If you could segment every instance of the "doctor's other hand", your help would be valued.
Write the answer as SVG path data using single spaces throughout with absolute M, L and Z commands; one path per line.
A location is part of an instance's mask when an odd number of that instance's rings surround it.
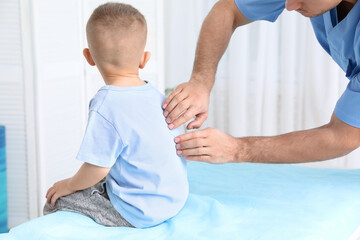
M 164 115 L 170 129 L 174 129 L 187 122 L 195 116 L 195 119 L 187 125 L 187 129 L 199 128 L 207 118 L 208 114 L 208 109 L 210 93 L 210 89 L 205 85 L 201 83 L 189 81 L 178 86 L 176 88 L 167 98 L 163 103 Z
M 46 196 L 47 200 L 47 203 L 49 203 L 53 206 L 55 206 L 55 204 L 58 198 L 65 196 L 66 196 L 75 192 L 70 186 L 70 182 L 71 178 L 68 178 L 55 183 L 52 187 L 48 189 Z
M 175 138 L 177 154 L 189 160 L 199 161 L 211 163 L 224 163 L 239 162 L 239 159 L 241 159 L 242 152 L 245 152 L 243 147 L 239 146 L 237 139 L 217 129 L 213 128 L 208 128 L 201 130 L 193 131 L 179 136 Z

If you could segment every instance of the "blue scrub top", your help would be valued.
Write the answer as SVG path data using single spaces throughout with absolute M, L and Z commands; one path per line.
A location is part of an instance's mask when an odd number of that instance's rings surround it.
M 345 18 L 340 22 L 338 22 L 336 7 L 333 9 L 319 16 L 310 19 L 316 36 L 319 42 L 324 49 L 343 70 L 350 81 L 346 89 L 336 105 L 334 112 L 337 117 L 344 122 L 355 127 L 360 128 L 360 74 L 360 43 L 360 4 L 359 0 Z M 285 4 L 286 0 L 234 0 L 237 6 L 244 16 L 253 21 L 260 20 L 264 20 L 274 22 L 285 8 Z

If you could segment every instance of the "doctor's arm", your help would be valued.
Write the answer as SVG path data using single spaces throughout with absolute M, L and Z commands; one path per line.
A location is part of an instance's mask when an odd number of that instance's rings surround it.
M 189 81 L 178 86 L 163 103 L 164 115 L 168 124 L 170 129 L 176 128 L 185 123 L 195 116 L 197 118 L 188 124 L 187 129 L 199 128 L 206 119 L 208 114 L 209 96 L 215 80 L 215 75 L 218 63 L 225 51 L 232 35 L 237 27 L 251 22 L 240 12 L 233 0 L 219 0 L 214 6 L 205 19 L 202 26 L 197 46 L 192 75 Z
M 107 176 L 111 168 L 107 168 L 101 167 L 87 163 L 84 163 L 78 171 L 73 177 L 56 182 L 47 192 L 46 196 L 47 200 L 47 203 L 51 203 L 52 206 L 54 206 L 56 201 L 59 197 L 65 196 L 73 193 L 77 191 L 85 189 L 93 186 Z
M 323 126 L 316 128 L 302 131 L 298 131 L 276 136 L 268 137 L 251 137 L 235 138 L 216 129 L 210 128 L 181 135 L 175 139 L 177 143 L 178 154 L 184 156 L 186 159 L 214 163 L 247 162 L 276 163 L 291 163 L 310 162 L 326 160 L 346 155 L 360 146 L 360 129 L 349 125 L 343 122 L 333 114 L 329 123 Z

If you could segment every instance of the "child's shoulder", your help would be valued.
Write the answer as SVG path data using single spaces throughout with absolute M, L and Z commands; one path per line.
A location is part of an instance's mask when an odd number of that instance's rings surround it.
M 139 107 L 140 104 L 143 107 L 149 105 L 159 104 L 159 107 L 165 101 L 166 97 L 157 89 L 150 84 L 134 87 L 123 87 L 105 86 L 99 89 L 99 90 L 94 96 L 91 100 L 89 104 L 89 110 L 98 112 L 105 111 L 116 111 L 120 109 L 127 109 L 133 107 Z
M 107 97 L 108 91 L 101 91 L 99 90 L 90 101 L 89 106 L 89 110 L 98 111 L 100 109 Z

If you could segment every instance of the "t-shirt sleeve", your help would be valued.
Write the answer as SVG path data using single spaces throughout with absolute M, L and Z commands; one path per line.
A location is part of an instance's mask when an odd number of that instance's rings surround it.
M 343 94 L 338 101 L 335 108 L 334 112 L 337 117 L 344 122 L 350 125 L 355 127 L 360 128 L 360 80 L 356 79 L 352 79 L 349 83 L 346 89 Z
M 285 8 L 285 4 L 286 0 L 235 0 L 235 2 L 238 8 L 242 13 L 242 14 L 250 20 L 255 21 L 260 20 L 264 20 L 272 22 L 274 22 L 282 12 Z
M 84 136 L 80 149 L 77 155 L 77 159 L 81 161 L 89 163 L 97 166 L 109 168 L 113 166 L 121 152 L 123 148 L 123 144 L 119 134 L 112 123 L 111 123 L 96 111 L 90 111 L 88 122 Z

